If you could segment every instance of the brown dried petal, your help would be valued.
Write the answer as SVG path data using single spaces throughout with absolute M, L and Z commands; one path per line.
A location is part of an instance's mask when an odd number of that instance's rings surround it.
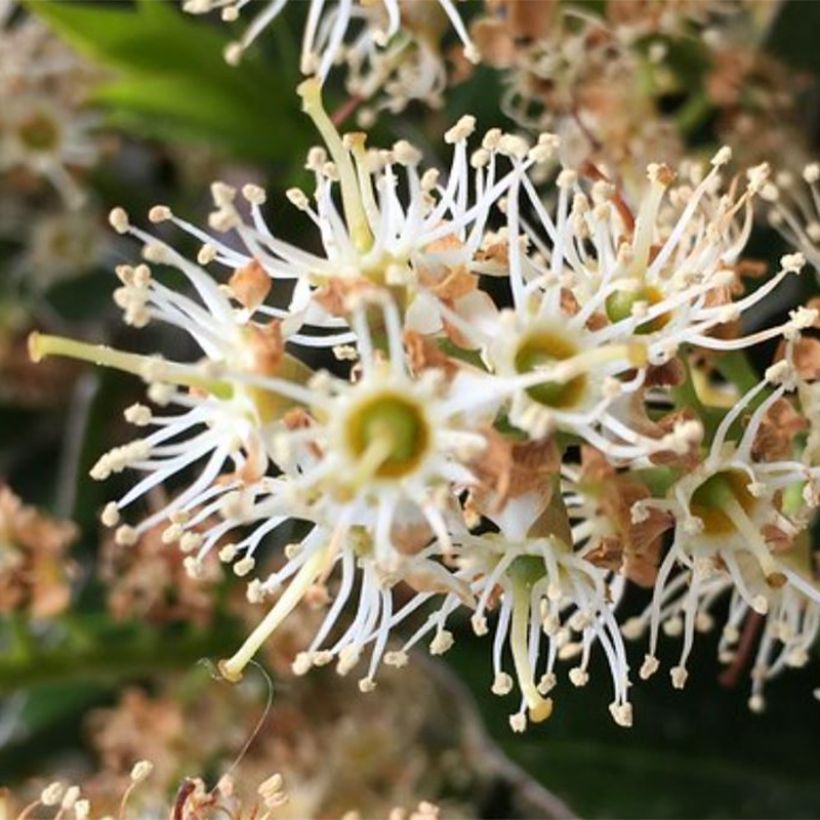
M 812 297 L 807 303 L 806 307 L 810 310 L 816 311 L 816 318 L 812 326 L 815 329 L 820 329 L 820 297 Z
M 340 278 L 333 278 L 325 285 L 317 290 L 313 297 L 315 301 L 329 313 L 334 316 L 347 316 L 349 312 L 348 305 L 348 299 L 353 294 L 371 291 L 373 287 L 372 283 L 363 277 L 358 279 Z
M 764 260 L 744 259 L 736 263 L 735 267 L 735 271 L 738 277 L 742 279 L 759 279 L 765 276 L 768 271 L 768 265 Z
M 615 474 L 615 470 L 610 464 L 603 453 L 590 445 L 582 445 L 581 450 L 581 474 L 583 482 L 592 482 L 597 483 L 609 478 Z
M 281 321 L 273 320 L 266 324 L 251 324 L 246 327 L 247 343 L 253 358 L 252 373 L 271 376 L 277 373 L 284 354 L 284 341 L 281 329 Z
M 658 465 L 675 466 L 685 470 L 692 470 L 701 462 L 700 444 L 696 441 L 692 441 L 687 452 L 682 454 L 669 450 L 655 453 L 649 458 L 653 463 Z M 697 415 L 692 408 L 682 408 L 664 416 L 654 424 L 654 432 L 648 433 L 659 438 L 673 431 L 676 425 L 682 422 L 696 419 Z
M 771 461 L 785 459 L 792 455 L 794 439 L 797 435 L 808 427 L 808 421 L 793 406 L 789 400 L 781 398 L 772 405 L 765 415 L 761 423 L 753 445 L 753 457 L 757 460 Z
M 471 36 L 482 57 L 482 61 L 495 68 L 508 68 L 514 64 L 518 49 L 514 41 L 503 21 L 486 18 L 481 18 L 471 26 Z
M 560 292 L 560 307 L 563 313 L 567 314 L 569 316 L 574 316 L 579 312 L 580 306 L 573 292 L 568 288 L 562 288 Z
M 686 371 L 685 367 L 680 359 L 676 357 L 661 365 L 649 366 L 646 371 L 646 378 L 645 383 L 646 387 L 676 387 L 682 385 L 686 380 Z
M 503 21 L 510 36 L 516 40 L 530 41 L 543 39 L 551 30 L 559 13 L 559 5 L 558 0 L 539 0 L 535 3 L 531 0 L 489 0 L 488 7 L 498 18 Z
M 414 373 L 418 374 L 427 369 L 435 369 L 442 370 L 451 379 L 460 368 L 456 362 L 441 351 L 437 344 L 432 340 L 413 330 L 407 330 L 404 334 L 404 343 L 410 367 Z
M 794 364 L 798 374 L 803 379 L 809 381 L 814 381 L 820 379 L 820 340 L 807 336 L 802 336 L 794 342 L 793 353 Z
M 597 567 L 613 572 L 619 572 L 623 563 L 623 544 L 620 538 L 613 536 L 605 536 L 600 538 L 593 548 L 584 554 L 585 559 Z
M 775 553 L 784 553 L 790 551 L 794 545 L 794 538 L 775 525 L 773 524 L 765 524 L 762 528 L 762 534 L 765 540 Z
M 548 498 L 551 493 L 551 479 L 560 468 L 560 454 L 554 441 L 550 439 L 534 442 L 512 442 L 494 429 L 485 432 L 488 445 L 471 467 L 482 486 L 482 491 L 476 492 L 477 502 L 482 503 L 484 493 L 490 493 L 495 504 L 500 508 L 508 499 L 518 497 L 534 490 L 541 490 Z
M 254 259 L 243 267 L 236 269 L 227 283 L 238 302 L 246 308 L 254 310 L 265 301 L 272 287 L 272 281 L 258 260 Z
M 414 555 L 421 551 L 432 540 L 433 532 L 425 518 L 404 523 L 394 523 L 390 534 L 391 542 L 402 555 Z
M 501 270 L 507 270 L 509 266 L 509 247 L 507 242 L 499 241 L 480 248 L 476 255 L 478 261 L 494 263 Z

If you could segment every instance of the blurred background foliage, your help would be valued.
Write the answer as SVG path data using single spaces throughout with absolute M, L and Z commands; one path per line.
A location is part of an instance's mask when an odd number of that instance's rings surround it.
M 108 237 L 105 251 L 85 267 L 46 287 L 36 287 L 15 272 L 19 249 L 14 238 L 0 238 L 0 320 L 6 339 L 3 400 L 0 409 L 0 475 L 23 499 L 78 523 L 79 535 L 72 549 L 72 605 L 42 639 L 43 628 L 18 616 L 5 616 L 0 627 L 4 648 L 0 663 L 0 781 L 10 785 L 68 766 L 79 773 L 95 766 L 88 740 L 88 713 L 119 702 L 125 687 L 136 684 L 160 693 L 166 680 L 201 676 L 200 658 L 217 658 L 243 635 L 243 615 L 231 602 L 230 582 L 219 581 L 213 609 L 202 624 L 113 619 L 106 603 L 110 590 L 98 571 L 102 556 L 98 512 L 110 492 L 85 478 L 98 453 L 119 440 L 121 410 L 138 397 L 139 385 L 115 373 L 70 370 L 44 386 L 33 384 L 16 341 L 33 325 L 71 326 L 79 335 L 150 350 L 153 342 L 120 328 L 110 298 L 113 264 L 133 257 L 133 250 Z M 705 636 L 697 646 L 688 687 L 674 692 L 662 675 L 648 682 L 634 696 L 636 720 L 632 730 L 619 729 L 606 716 L 606 674 L 594 675 L 583 690 L 565 687 L 552 720 L 513 736 L 507 722 L 509 704 L 491 695 L 485 645 L 464 626 L 446 663 L 474 694 L 486 730 L 500 749 L 527 774 L 497 766 L 492 775 L 499 783 L 473 796 L 473 811 L 484 816 L 522 816 L 542 810 L 525 801 L 526 789 L 544 787 L 584 817 L 807 817 L 820 815 L 820 710 L 809 694 L 818 681 L 819 659 L 771 684 L 768 711 L 754 716 L 746 708 L 745 674 L 729 681 L 714 661 L 716 637 Z M 290 4 L 282 19 L 236 69 L 221 59 L 229 34 L 209 21 L 185 16 L 170 2 L 75 2 L 40 0 L 25 6 L 104 74 L 90 93 L 111 143 L 84 181 L 100 214 L 115 204 L 141 215 L 154 202 L 165 202 L 197 224 L 208 210 L 208 185 L 215 176 L 267 185 L 272 218 L 287 234 L 295 214 L 275 194 L 306 179 L 302 159 L 315 138 L 294 97 L 303 4 Z M 452 88 L 444 111 L 410 110 L 405 116 L 381 118 L 370 134 L 374 145 L 408 137 L 435 155 L 432 148 L 444 127 L 466 111 L 475 114 L 482 128 L 512 125 L 498 111 L 497 74 L 481 67 L 469 81 Z M 783 61 L 816 77 L 820 71 L 820 3 L 783 3 L 765 45 Z M 477 717 L 467 708 L 441 709 L 439 730 L 457 739 Z M 691 144 L 713 145 L 709 109 L 697 109 L 691 124 Z M 811 147 L 817 148 L 817 89 L 805 97 L 803 128 Z M 194 700 L 208 690 L 218 703 L 236 701 L 238 694 L 206 677 L 194 687 Z M 677 56 L 693 96 L 699 84 L 697 59 L 683 52 Z M 762 258 L 776 259 L 782 247 L 773 234 L 762 232 L 756 243 Z M 327 95 L 330 111 L 346 103 L 343 88 L 331 85 Z M 316 699 L 338 684 L 323 677 L 310 685 Z M 443 684 L 444 700 L 462 701 L 463 691 Z M 25 192 L 36 212 L 49 193 Z M 398 705 L 415 697 L 397 687 L 392 694 Z M 283 684 L 286 702 L 301 681 Z M 491 758 L 493 745 L 484 738 L 482 747 Z M 48 395 L 31 398 L 34 387 Z

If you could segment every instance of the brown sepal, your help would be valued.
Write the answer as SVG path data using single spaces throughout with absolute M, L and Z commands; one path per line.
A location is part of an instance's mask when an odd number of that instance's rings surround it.
M 265 301 L 272 287 L 272 281 L 258 260 L 253 259 L 243 267 L 236 269 L 228 281 L 229 287 L 236 300 L 246 308 L 254 310 Z

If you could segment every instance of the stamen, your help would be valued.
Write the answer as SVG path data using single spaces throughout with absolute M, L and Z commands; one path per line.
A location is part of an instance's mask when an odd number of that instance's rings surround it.
M 309 587 L 313 584 L 320 570 L 328 547 L 324 549 L 318 549 L 314 555 L 307 559 L 299 571 L 264 619 L 258 625 L 235 654 L 227 660 L 221 660 L 218 664 L 219 671 L 226 680 L 235 683 L 241 681 L 243 671 L 260 647 L 301 601 Z
M 323 138 L 336 164 L 339 175 L 343 203 L 351 238 L 358 251 L 365 252 L 372 246 L 373 239 L 362 202 L 356 173 L 348 151 L 344 146 L 338 132 L 324 109 L 321 94 L 321 85 L 318 79 L 311 78 L 301 83 L 297 90 L 303 101 L 303 110 L 310 116 Z
M 553 709 L 553 702 L 551 698 L 545 698 L 538 692 L 534 680 L 534 673 L 528 652 L 528 629 L 530 618 L 530 591 L 528 586 L 519 580 L 512 584 L 513 608 L 510 642 L 516 674 L 520 688 L 528 707 L 530 720 L 536 723 L 542 722 L 550 717 Z
M 745 540 L 746 545 L 758 560 L 769 584 L 773 586 L 782 586 L 787 578 L 778 570 L 777 566 L 760 534 L 759 528 L 749 517 L 746 511 L 734 496 L 723 499 L 723 507 L 726 513 Z

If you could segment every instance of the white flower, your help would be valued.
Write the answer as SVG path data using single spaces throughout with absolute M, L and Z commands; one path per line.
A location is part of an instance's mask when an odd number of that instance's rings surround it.
M 131 225 L 125 213 L 117 208 L 110 219 L 120 233 L 129 232 L 145 242 L 145 256 L 153 263 L 171 265 L 184 273 L 194 293 L 188 296 L 161 283 L 147 264 L 118 266 L 117 273 L 122 285 L 113 295 L 127 322 L 139 328 L 154 320 L 184 330 L 203 355 L 199 360 L 184 362 L 139 355 L 35 333 L 29 342 L 33 358 L 62 354 L 133 373 L 148 383 L 148 396 L 156 406 L 170 409 L 167 414 L 143 407 L 126 411 L 126 417 L 136 425 L 154 427 L 153 431 L 100 457 L 90 474 L 99 481 L 127 468 L 148 474 L 116 502 L 117 515 L 154 488 L 195 464 L 199 466 L 198 476 L 178 497 L 133 528 L 124 525 L 119 531 L 120 540 L 131 541 L 176 511 L 200 505 L 213 496 L 215 479 L 227 471 L 247 480 L 264 476 L 270 459 L 262 434 L 267 425 L 276 424 L 291 404 L 308 401 L 311 392 L 290 379 L 305 376 L 306 368 L 284 353 L 279 323 L 255 321 L 253 311 L 237 304 L 207 273 L 167 245 Z
M 88 167 L 96 161 L 97 147 L 93 132 L 98 123 L 98 117 L 73 110 L 46 94 L 33 92 L 13 95 L 6 98 L 0 116 L 0 171 L 23 167 L 34 174 L 46 178 L 58 191 L 70 207 L 78 207 L 85 197 L 69 171 L 68 167 Z
M 44 290 L 56 282 L 69 279 L 106 261 L 110 251 L 109 234 L 99 220 L 99 213 L 93 209 L 83 209 L 67 211 L 63 210 L 41 216 L 32 224 L 28 244 L 19 261 L 19 267 L 39 288 Z
M 544 276 L 569 291 L 579 307 L 577 315 L 586 321 L 597 316 L 608 321 L 599 332 L 600 343 L 638 335 L 646 344 L 649 363 L 658 364 L 668 360 L 684 343 L 717 350 L 739 349 L 782 333 L 782 327 L 741 339 L 723 340 L 708 335 L 717 326 L 735 320 L 770 293 L 788 273 L 800 270 L 789 262 L 778 275 L 743 299 L 727 303 L 719 298 L 734 280 L 733 266 L 748 241 L 752 225 L 752 200 L 765 184 L 768 172 L 766 165 L 749 170 L 747 186 L 739 193 L 721 193 L 720 172 L 732 154 L 726 147 L 713 156 L 711 169 L 704 177 L 697 165 L 689 170 L 690 177 L 672 188 L 675 175 L 667 166 L 649 165 L 647 173 L 648 181 L 635 216 L 613 186 L 600 180 L 589 187 L 582 186 L 577 174 L 565 170 L 558 180 L 559 196 L 554 218 L 542 206 L 530 181 L 522 179 L 524 191 L 538 214 L 538 224 L 526 233 L 542 258 L 523 257 L 520 271 L 511 266 L 514 293 L 525 294 Z M 553 292 L 551 309 L 554 314 L 557 300 Z
M 384 16 L 378 5 L 352 0 L 338 0 L 332 5 L 323 0 L 310 0 L 302 42 L 301 71 L 305 74 L 315 74 L 324 82 L 333 65 L 344 52 L 343 44 L 352 26 L 361 21 L 364 30 L 357 40 L 357 45 L 366 37 L 382 47 L 401 32 L 403 10 L 399 0 L 383 0 L 387 26 L 383 28 Z M 268 0 L 267 5 L 249 24 L 240 40 L 228 46 L 225 58 L 232 64 L 238 63 L 243 53 L 283 10 L 289 0 Z M 186 0 L 182 8 L 189 13 L 201 14 L 220 8 L 223 20 L 234 21 L 251 0 Z M 466 57 L 477 62 L 478 56 L 452 0 L 436 0 L 464 45 Z
M 289 201 L 302 210 L 318 232 L 323 254 L 313 253 L 275 236 L 263 217 L 264 191 L 249 185 L 242 190 L 251 212 L 250 222 L 242 220 L 235 190 L 218 182 L 212 187 L 216 208 L 208 221 L 215 232 L 234 232 L 240 244 L 226 242 L 174 216 L 167 208 L 155 208 L 155 221 L 170 220 L 204 243 L 198 257 L 203 265 L 211 262 L 231 270 L 256 264 L 282 288 L 283 282 L 293 282 L 292 296 L 287 310 L 260 305 L 259 312 L 284 319 L 283 329 L 290 342 L 308 346 L 337 346 L 354 341 L 343 317 L 331 312 L 339 298 L 361 285 L 404 290 L 408 324 L 426 333 L 441 329 L 436 294 L 471 266 L 481 245 L 492 208 L 509 183 L 509 174 L 498 179 L 496 151 L 489 152 L 481 167 L 471 168 L 467 156 L 467 142 L 475 127 L 474 117 L 465 116 L 446 134 L 445 141 L 453 146 L 453 158 L 447 178 L 440 183 L 438 171 L 419 171 L 420 152 L 404 140 L 396 143 L 391 151 L 366 151 L 364 134 L 351 134 L 342 139 L 323 109 L 318 82 L 307 79 L 300 88 L 305 110 L 315 123 L 329 150 L 315 148 L 309 153 L 307 167 L 314 172 L 316 185 L 313 201 L 298 188 L 288 192 Z M 471 293 L 455 306 L 465 310 L 482 297 Z M 307 332 L 309 328 L 333 329 L 332 333 Z
M 367 326 L 367 311 L 373 307 L 364 300 L 352 311 L 361 357 L 359 378 L 352 383 L 322 373 L 310 383 L 313 396 L 303 422 L 292 429 L 276 431 L 271 442 L 275 460 L 284 473 L 281 503 L 273 499 L 273 506 L 317 526 L 284 570 L 261 584 L 264 591 L 277 587 L 296 565 L 302 567 L 274 607 L 277 616 L 270 616 L 226 665 L 226 674 L 236 676 L 256 649 L 299 600 L 304 591 L 327 573 L 337 559 L 343 564 L 342 592 L 333 604 L 332 622 L 350 593 L 353 559 L 361 565 L 365 584 L 356 617 L 357 629 L 322 657 L 330 658 L 345 650 L 341 666 L 346 669 L 368 641 L 377 640 L 376 658 L 382 654 L 391 621 L 389 590 L 402 576 L 424 576 L 438 588 L 459 590 L 453 594 L 464 596 L 464 587 L 431 558 L 453 551 L 450 534 L 462 515 L 457 495 L 475 481 L 467 465 L 485 448 L 485 438 L 479 431 L 486 421 L 482 408 L 488 403 L 480 382 L 472 389 L 457 378 L 451 385 L 433 370 L 416 377 L 407 372 L 398 313 L 391 301 L 382 300 L 387 354 L 374 350 L 372 333 Z M 273 512 L 261 508 L 247 514 L 245 519 L 270 517 Z M 385 613 L 378 633 L 370 634 L 378 611 Z M 319 636 L 305 658 L 314 657 L 323 638 Z M 330 625 L 319 634 L 326 637 Z
M 100 118 L 84 108 L 99 72 L 80 58 L 35 16 L 13 14 L 14 3 L 6 3 L 0 10 L 0 99 L 4 100 L 0 113 L 0 172 L 22 167 L 30 173 L 48 180 L 57 190 L 71 209 L 83 203 L 84 193 L 72 173 L 73 169 L 88 167 L 96 161 L 99 147 L 95 132 Z
M 479 636 L 488 633 L 487 610 L 501 592 L 493 642 L 493 693 L 507 695 L 516 681 L 522 697 L 520 708 L 509 718 L 513 731 L 523 731 L 528 719 L 536 723 L 550 718 L 553 708 L 552 698 L 546 697 L 556 683 L 556 661 L 578 659 L 568 676 L 576 686 L 586 683 L 592 647 L 597 643 L 604 652 L 611 671 L 615 696 L 609 710 L 618 724 L 631 725 L 631 706 L 628 699 L 628 667 L 624 645 L 613 611 L 623 588 L 622 578 L 610 583 L 607 571 L 598 568 L 555 535 L 535 535 L 530 528 L 544 509 L 544 498 L 535 492 L 508 501 L 500 512 L 489 516 L 500 526 L 500 533 L 475 536 L 463 531 L 453 536 L 454 552 L 458 568 L 454 574 L 475 596 L 471 623 Z M 432 632 L 431 651 L 446 651 L 453 639 L 446 627 L 447 619 L 464 601 L 458 592 L 450 592 L 428 619 L 401 648 L 403 653 Z M 512 654 L 514 678 L 505 671 L 503 657 L 506 645 Z
M 793 174 L 785 171 L 778 174 L 774 183 L 767 185 L 763 190 L 763 198 L 770 204 L 769 221 L 784 237 L 790 243 L 802 252 L 816 271 L 820 273 L 820 163 L 812 162 L 802 170 L 801 180 L 796 180 Z
M 797 259 L 784 256 L 782 270 L 760 288 L 732 303 L 725 296 L 736 275 L 730 268 L 748 240 L 752 218 L 751 199 L 764 183 L 766 168 L 753 169 L 743 194 L 718 196 L 719 170 L 729 158 L 728 150 L 716 154 L 711 171 L 692 188 L 682 184 L 672 192 L 668 209 L 660 208 L 674 175 L 664 166 L 649 166 L 649 184 L 635 219 L 612 185 L 599 181 L 589 187 L 582 184 L 576 172 L 566 169 L 559 174 L 554 216 L 546 208 L 521 165 L 506 197 L 508 268 L 514 308 L 492 323 L 460 323 L 459 328 L 482 348 L 491 371 L 506 376 L 530 374 L 510 405 L 510 421 L 538 438 L 554 428 L 576 434 L 616 458 L 635 459 L 671 444 L 640 437 L 617 407 L 616 400 L 642 388 L 646 367 L 666 363 L 684 344 L 719 351 L 742 349 L 806 325 L 803 316 L 796 314 L 783 325 L 729 340 L 710 335 L 715 328 L 738 318 L 766 297 L 790 273 L 800 270 Z M 525 223 L 522 207 L 533 210 L 537 221 Z
M 764 616 L 769 610 L 769 595 L 760 593 L 763 586 L 776 590 L 789 585 L 820 602 L 820 592 L 776 553 L 768 541 L 776 536 L 793 539 L 804 525 L 798 516 L 781 509 L 778 495 L 807 481 L 816 481 L 820 472 L 797 460 L 754 461 L 751 448 L 767 410 L 782 397 L 790 383 L 781 383 L 753 412 L 737 444 L 728 440 L 730 429 L 765 391 L 768 382 L 764 380 L 727 412 L 716 431 L 706 458 L 695 470 L 680 477 L 669 490 L 667 500 L 651 501 L 652 506 L 669 511 L 676 517 L 674 540 L 660 567 L 654 589 L 652 604 L 643 615 L 624 626 L 629 635 L 638 635 L 648 622 L 650 631 L 649 648 L 640 675 L 646 679 L 657 669 L 656 647 L 661 626 L 684 635 L 680 660 L 671 672 L 674 685 L 680 689 L 687 679 L 686 665 L 699 624 L 698 612 L 729 585 L 746 607 Z M 769 377 L 780 381 L 786 367 L 771 368 Z M 684 570 L 673 576 L 676 567 Z

